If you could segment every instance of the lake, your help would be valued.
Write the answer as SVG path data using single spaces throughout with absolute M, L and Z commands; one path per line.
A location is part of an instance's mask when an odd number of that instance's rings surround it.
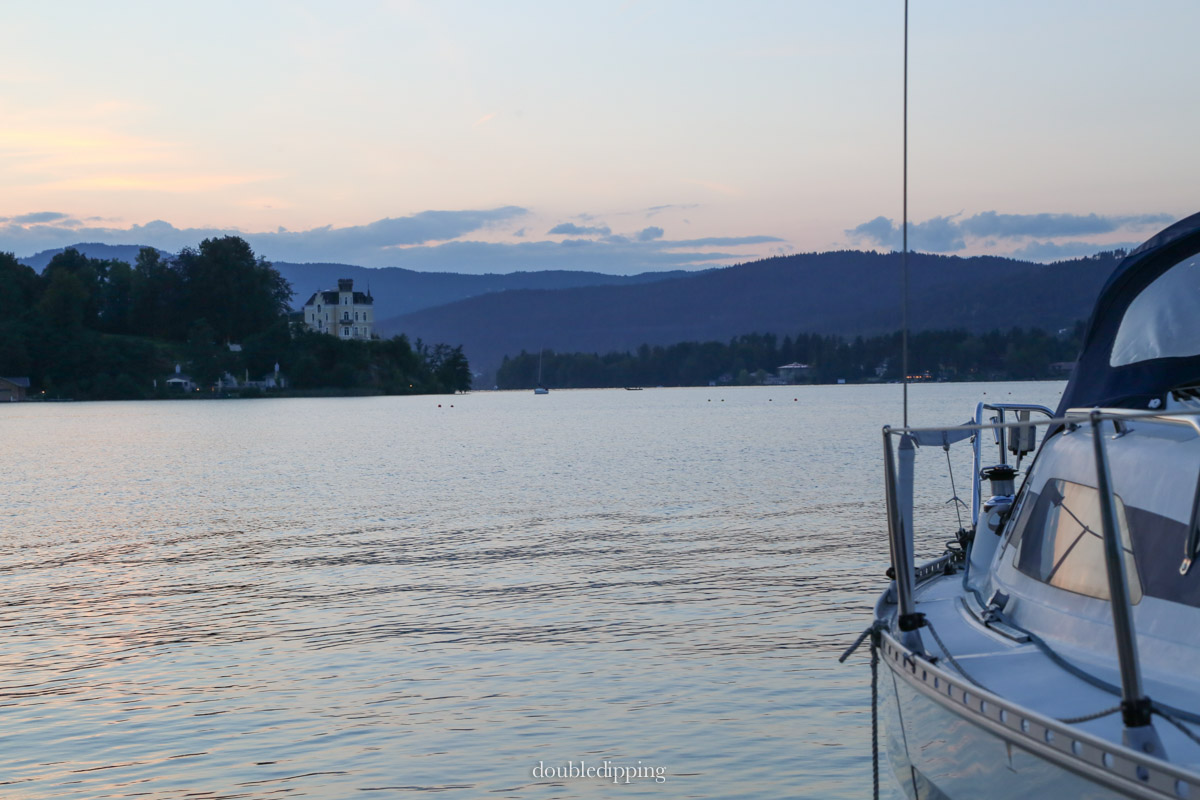
M 348 798 L 433 793 L 442 798 L 775 797 L 858 798 L 870 796 L 870 708 L 866 647 L 844 666 L 836 658 L 866 625 L 887 564 L 880 427 L 901 422 L 901 386 L 848 386 L 501 392 L 433 397 L 28 404 L 0 405 L 6 480 L 0 498 L 0 795 L 24 798 Z M 915 385 L 909 391 L 913 424 L 964 423 L 979 399 L 1057 403 L 1063 383 Z M 917 552 L 935 556 L 956 528 L 946 457 L 940 449 L 918 455 L 918 474 L 934 484 L 918 496 L 918 514 L 931 528 Z M 970 449 L 963 443 L 952 464 L 959 495 L 969 496 Z

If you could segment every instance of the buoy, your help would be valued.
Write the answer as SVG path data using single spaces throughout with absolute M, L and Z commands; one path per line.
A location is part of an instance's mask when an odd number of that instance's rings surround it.
M 438 404 L 437 407 L 440 408 L 442 407 L 442 404 Z

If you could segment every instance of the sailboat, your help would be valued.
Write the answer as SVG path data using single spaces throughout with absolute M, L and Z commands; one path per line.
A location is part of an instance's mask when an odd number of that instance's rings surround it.
M 534 395 L 545 395 L 549 393 L 549 391 L 542 383 L 542 358 L 544 350 L 539 350 L 538 375 L 537 384 L 534 390 Z
M 935 428 L 885 428 L 882 434 L 892 581 L 877 599 L 870 636 L 874 664 L 882 663 L 879 697 L 888 761 L 907 798 L 1020 800 L 1027 797 L 1200 798 L 1200 568 L 1200 483 L 1200 315 L 1200 213 L 1163 231 L 1128 256 L 1109 279 L 1093 312 L 1079 360 L 1057 410 L 1026 403 L 979 403 L 969 424 Z M 924 531 L 914 493 L 914 465 L 924 452 L 937 459 L 956 442 L 970 442 L 975 466 L 969 514 L 941 557 L 920 565 L 914 558 L 914 531 Z
M 876 598 L 873 622 L 844 656 L 869 639 L 871 649 L 875 797 L 879 797 L 879 726 L 886 731 L 886 761 L 908 800 L 1020 800 L 1031 797 L 1200 799 L 1200 568 L 1200 415 L 1200 220 L 1197 213 L 1160 232 L 1122 260 L 1101 291 L 1085 333 L 1083 348 L 1057 409 L 1023 403 L 978 403 L 967 425 L 909 427 L 905 384 L 905 425 L 882 430 L 890 582 Z M 917 530 L 927 542 L 934 527 L 920 517 L 929 491 L 915 492 L 918 450 L 939 459 L 958 441 L 973 447 L 971 502 L 956 531 L 944 530 L 945 553 L 922 564 L 914 557 Z M 907 2 L 905 6 L 905 111 L 904 262 L 907 254 Z M 951 502 L 959 502 L 950 471 Z M 907 303 L 905 307 L 905 357 L 907 375 Z

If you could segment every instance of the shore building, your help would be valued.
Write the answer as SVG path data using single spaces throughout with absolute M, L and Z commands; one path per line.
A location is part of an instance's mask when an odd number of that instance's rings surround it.
M 302 310 L 304 323 L 312 330 L 337 336 L 344 339 L 371 339 L 374 333 L 373 298 L 369 293 L 354 291 L 352 279 L 338 279 L 338 290 L 316 291 L 305 304 Z

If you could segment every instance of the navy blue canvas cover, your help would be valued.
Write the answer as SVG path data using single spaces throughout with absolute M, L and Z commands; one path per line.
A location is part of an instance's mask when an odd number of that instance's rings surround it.
M 1165 229 L 1128 255 L 1119 265 L 1102 289 L 1087 328 L 1081 353 L 1064 393 L 1057 412 L 1060 417 L 1068 408 L 1107 407 L 1145 408 L 1158 407 L 1169 389 L 1200 382 L 1200 353 L 1179 357 L 1157 358 L 1116 366 L 1109 363 L 1118 330 L 1126 311 L 1139 293 L 1171 267 L 1200 251 L 1200 213 L 1188 217 Z M 1200 315 L 1200 297 L 1195 312 Z

